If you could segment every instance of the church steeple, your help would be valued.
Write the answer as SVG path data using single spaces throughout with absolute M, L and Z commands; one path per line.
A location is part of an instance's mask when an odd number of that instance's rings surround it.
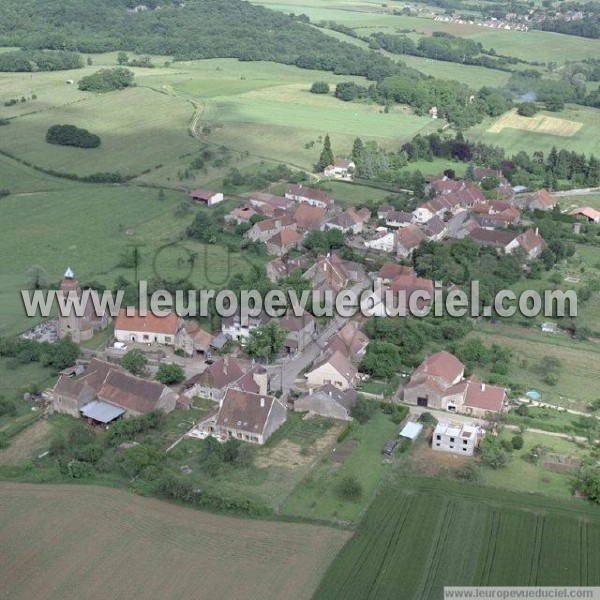
M 70 267 L 70 265 L 65 272 L 64 274 L 64 278 L 67 279 L 74 279 L 74 273 Z

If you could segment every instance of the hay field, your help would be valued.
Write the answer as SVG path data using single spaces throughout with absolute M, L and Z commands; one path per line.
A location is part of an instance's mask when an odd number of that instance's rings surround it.
M 524 150 L 531 153 L 537 150 L 548 152 L 553 146 L 587 154 L 600 154 L 600 139 L 597 134 L 597 125 L 600 111 L 596 108 L 571 105 L 567 105 L 563 111 L 556 113 L 542 110 L 533 117 L 521 117 L 513 111 L 495 119 L 486 119 L 481 123 L 468 129 L 466 135 L 469 139 L 503 147 L 510 154 Z
M 583 125 L 583 122 L 571 121 L 539 113 L 531 117 L 524 117 L 517 114 L 516 110 L 512 110 L 499 118 L 487 131 L 491 133 L 498 133 L 506 128 L 559 136 L 570 137 L 579 131 Z
M 3 501 L 0 506 L 1 553 L 0 580 L 4 596 L 13 600 L 37 598 L 62 599 L 199 598 L 226 598 L 230 600 L 309 599 L 328 565 L 350 535 L 345 531 L 308 525 L 243 520 L 201 512 L 152 499 L 137 497 L 123 491 L 89 486 L 0 484 Z

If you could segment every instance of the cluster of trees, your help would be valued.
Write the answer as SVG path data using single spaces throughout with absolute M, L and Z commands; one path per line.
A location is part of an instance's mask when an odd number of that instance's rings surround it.
M 298 183 L 306 180 L 308 175 L 303 171 L 290 169 L 287 165 L 280 164 L 270 168 L 263 168 L 254 172 L 242 173 L 239 169 L 235 168 L 230 169 L 223 179 L 223 185 L 225 189 L 230 189 L 243 186 L 247 186 L 257 190 L 265 187 L 272 182 L 283 181 L 294 183 Z
M 426 136 L 417 135 L 411 141 L 404 144 L 401 149 L 409 162 L 421 160 L 431 161 L 435 158 L 455 159 L 501 170 L 505 177 L 514 185 L 524 185 L 532 189 L 543 187 L 556 189 L 561 181 L 569 182 L 569 187 L 600 186 L 600 160 L 594 155 L 587 156 L 573 151 L 553 147 L 547 155 L 538 149 L 530 154 L 523 150 L 511 156 L 506 156 L 505 151 L 500 147 L 467 140 L 460 131 L 453 137 L 433 133 Z M 466 175 L 467 179 L 472 177 L 473 168 L 469 167 Z M 360 172 L 359 163 L 355 161 Z
M 88 130 L 71 125 L 53 125 L 48 130 L 46 134 L 46 142 L 57 145 L 68 146 L 72 146 L 80 148 L 95 148 L 101 145 L 101 140 L 99 136 L 88 131 Z
M 134 73 L 128 69 L 120 67 L 109 69 L 102 69 L 91 75 L 83 77 L 78 83 L 79 90 L 88 91 L 100 93 L 124 89 L 125 88 L 133 85 Z
M 0 45 L 32 48 L 65 49 L 93 53 L 121 50 L 129 50 L 144 54 L 173 56 L 177 60 L 187 60 L 226 57 L 249 61 L 262 60 L 294 65 L 303 68 L 331 71 L 340 74 L 359 75 L 376 80 L 396 72 L 398 67 L 392 60 L 378 53 L 335 39 L 300 19 L 239 0 L 209 0 L 182 3 L 175 0 L 161 2 L 160 10 L 148 10 L 134 14 L 127 12 L 129 0 L 116 0 L 98 5 L 91 0 L 71 0 L 71 10 L 65 11 L 63 0 L 50 0 L 42 3 L 37 0 L 1 0 Z
M 371 340 L 361 366 L 361 370 L 376 377 L 387 378 L 401 371 L 403 366 L 409 369 L 419 365 L 425 357 L 425 350 L 430 343 L 440 347 L 445 347 L 450 343 L 461 339 L 472 329 L 472 324 L 467 319 L 454 319 L 447 317 L 435 317 L 431 316 L 420 318 L 410 317 L 399 319 L 392 319 L 384 317 L 375 317 L 368 320 L 365 325 L 365 332 Z M 383 354 L 390 355 L 383 360 Z
M 5 338 L 0 340 L 0 356 L 8 357 L 11 361 L 7 364 L 17 367 L 21 364 L 25 364 L 33 362 L 38 362 L 44 366 L 50 367 L 55 370 L 59 371 L 73 365 L 79 354 L 79 346 L 73 342 L 68 338 L 64 338 L 54 343 L 41 342 L 19 338 Z
M 371 49 L 382 49 L 395 54 L 419 56 L 437 60 L 487 67 L 511 72 L 510 66 L 520 62 L 517 58 L 504 56 L 498 57 L 494 51 L 485 51 L 481 44 L 469 39 L 457 37 L 444 32 L 435 32 L 430 36 L 421 37 L 417 42 L 406 35 L 388 34 L 380 32 L 371 35 L 369 42 Z
M 276 321 L 270 321 L 269 323 L 262 325 L 251 330 L 249 336 L 246 346 L 246 350 L 249 356 L 269 361 L 275 358 L 280 352 L 287 337 L 287 330 L 279 325 Z
M 406 104 L 414 109 L 417 115 L 426 115 L 433 106 L 437 107 L 438 115 L 446 118 L 458 128 L 467 128 L 480 122 L 487 116 L 499 116 L 512 107 L 512 97 L 509 91 L 485 87 L 476 92 L 467 86 L 456 81 L 421 77 L 404 69 L 402 73 L 387 77 L 368 87 L 361 86 L 353 82 L 341 82 L 336 86 L 335 97 L 345 101 L 367 98 L 387 106 L 391 104 Z
M 74 52 L 62 51 L 22 50 L 17 50 L 0 53 L 0 72 L 23 72 L 46 71 L 52 71 L 76 69 L 84 67 L 83 61 L 80 55 Z

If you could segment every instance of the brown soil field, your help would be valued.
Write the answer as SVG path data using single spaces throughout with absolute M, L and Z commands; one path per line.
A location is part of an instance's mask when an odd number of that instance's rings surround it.
M 42 451 L 47 450 L 48 438 L 51 428 L 49 424 L 46 420 L 41 420 L 32 424 L 12 439 L 10 445 L 6 448 L 0 451 L 0 464 L 11 465 L 16 465 L 30 458 L 34 458 Z
M 153 499 L 136 496 L 125 491 L 93 486 L 17 484 L 0 483 L 0 597 L 12 599 L 84 599 L 181 598 L 218 600 L 310 598 L 329 564 L 350 536 L 349 532 L 318 526 L 239 519 L 202 512 Z
M 582 127 L 583 123 L 539 114 L 532 117 L 524 117 L 519 115 L 513 110 L 500 117 L 488 130 L 488 132 L 496 133 L 500 132 L 505 128 L 509 128 L 568 137 L 572 136 Z

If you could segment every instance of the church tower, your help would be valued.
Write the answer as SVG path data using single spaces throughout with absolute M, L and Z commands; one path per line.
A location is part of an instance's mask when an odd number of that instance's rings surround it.
M 69 335 L 73 341 L 78 343 L 91 338 L 94 332 L 93 326 L 90 320 L 87 308 L 81 316 L 77 316 L 75 309 L 72 307 L 70 314 L 63 316 L 59 310 L 58 317 L 58 337 L 63 338 Z M 81 286 L 70 267 L 66 271 L 61 282 L 59 290 L 59 294 L 66 298 L 70 297 L 74 300 L 81 298 L 82 294 Z

